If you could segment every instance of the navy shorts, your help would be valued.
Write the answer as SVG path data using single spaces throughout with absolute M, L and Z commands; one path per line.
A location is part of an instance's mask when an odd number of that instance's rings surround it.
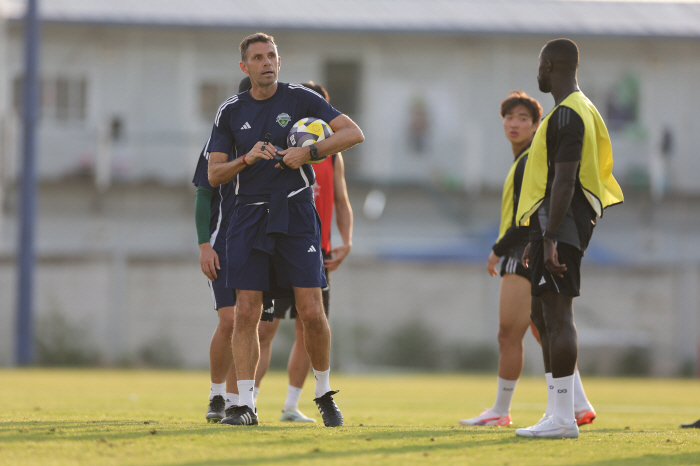
M 228 288 L 226 283 L 227 267 L 226 254 L 219 251 L 217 252 L 219 259 L 220 270 L 217 270 L 217 279 L 213 281 L 208 280 L 208 282 L 214 302 L 214 309 L 218 310 L 219 308 L 235 306 L 236 300 L 235 290 Z
M 560 242 L 557 243 L 558 260 L 560 264 L 565 264 L 567 268 L 562 277 L 552 275 L 546 268 L 544 263 L 543 248 L 543 240 L 539 240 L 530 242 L 530 262 L 529 267 L 531 270 L 531 292 L 532 296 L 537 296 L 546 291 L 552 291 L 556 293 L 575 297 L 580 296 L 580 269 L 582 254 L 580 250 L 574 246 Z
M 531 268 L 525 268 L 521 261 L 521 258 L 511 257 L 507 255 L 503 257 L 501 264 L 500 276 L 502 277 L 506 274 L 513 274 L 521 276 L 525 278 L 529 281 L 531 281 Z
M 292 289 L 292 287 L 327 287 L 321 248 L 320 221 L 313 202 L 290 202 L 288 206 L 289 218 L 287 234 L 276 236 L 274 242 L 274 253 L 270 255 L 253 247 L 261 229 L 267 229 L 268 208 L 266 204 L 258 205 L 236 205 L 229 227 L 229 233 L 227 239 L 227 286 L 234 289 L 268 291 L 276 286 L 285 289 Z M 270 284 L 272 276 L 275 283 Z
M 288 310 L 290 319 L 296 319 L 298 313 L 296 307 L 294 298 L 279 298 L 274 300 L 274 317 L 281 319 L 285 318 Z M 330 288 L 331 284 L 329 271 L 325 269 L 328 286 L 322 289 L 322 300 L 325 314 L 328 318 L 330 307 Z M 326 256 L 323 257 L 330 258 L 330 255 Z

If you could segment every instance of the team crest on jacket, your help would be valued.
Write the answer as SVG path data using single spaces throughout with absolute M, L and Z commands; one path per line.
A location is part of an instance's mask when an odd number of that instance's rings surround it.
M 291 118 L 287 113 L 282 113 L 277 116 L 276 121 L 280 126 L 284 128 L 290 122 Z

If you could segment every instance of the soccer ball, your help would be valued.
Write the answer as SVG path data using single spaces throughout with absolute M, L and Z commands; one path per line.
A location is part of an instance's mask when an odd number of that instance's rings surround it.
M 287 139 L 288 147 L 305 147 L 325 139 L 330 136 L 333 132 L 329 125 L 324 121 L 320 119 L 312 117 L 307 117 L 296 122 L 290 130 Z M 309 160 L 306 164 L 315 164 L 324 161 L 327 157 L 314 161 Z

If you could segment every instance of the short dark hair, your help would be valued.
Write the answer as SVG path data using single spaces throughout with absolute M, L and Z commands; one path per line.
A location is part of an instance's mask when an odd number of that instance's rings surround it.
M 504 100 L 501 104 L 501 117 L 505 117 L 507 113 L 517 106 L 520 105 L 524 106 L 529 112 L 534 124 L 540 120 L 542 113 L 542 108 L 539 102 L 525 93 L 524 91 L 514 90 L 510 92 L 509 97 Z
M 330 101 L 330 99 L 329 95 L 327 91 L 322 85 L 314 83 L 313 81 L 308 81 L 310 82 L 302 83 L 302 86 L 306 87 L 318 93 L 322 96 L 323 96 L 326 101 Z
M 555 65 L 563 66 L 567 71 L 575 72 L 578 66 L 579 60 L 579 51 L 576 43 L 569 39 L 563 38 L 552 40 L 545 45 L 542 53 Z
M 258 32 L 248 36 L 241 42 L 239 47 L 241 54 L 241 60 L 245 62 L 248 48 L 252 43 L 259 42 L 265 42 L 270 43 L 276 47 L 276 44 L 274 40 L 273 36 L 266 34 L 262 32 Z

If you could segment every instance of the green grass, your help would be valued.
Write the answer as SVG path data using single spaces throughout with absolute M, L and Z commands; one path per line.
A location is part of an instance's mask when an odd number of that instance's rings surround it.
M 583 382 L 599 416 L 592 426 L 583 427 L 578 440 L 521 439 L 514 435 L 514 429 L 536 422 L 545 408 L 544 378 L 522 378 L 517 387 L 513 408 L 514 427 L 501 428 L 467 428 L 456 426 L 459 418 L 474 416 L 493 402 L 496 376 L 450 375 L 332 375 L 332 387 L 342 391 L 335 397 L 345 416 L 345 428 L 279 424 L 278 417 L 286 392 L 286 374 L 272 372 L 264 382 L 258 405 L 261 425 L 257 427 L 230 427 L 204 423 L 208 389 L 207 372 L 117 370 L 0 370 L 0 465 L 222 465 L 237 464 L 274 465 L 299 463 L 325 465 L 380 464 L 579 465 L 700 465 L 700 429 L 680 430 L 678 424 L 700 419 L 700 382 L 695 380 L 586 378 Z M 312 400 L 312 380 L 308 381 L 300 408 L 304 413 L 320 419 Z

